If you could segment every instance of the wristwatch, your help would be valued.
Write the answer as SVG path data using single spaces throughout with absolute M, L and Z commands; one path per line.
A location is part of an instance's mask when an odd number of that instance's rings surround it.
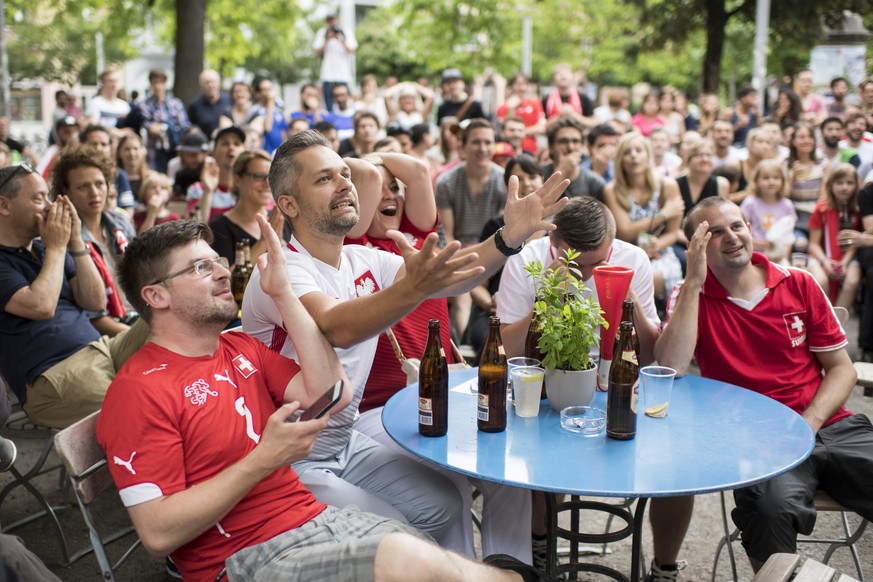
M 519 253 L 524 247 L 524 240 L 519 247 L 513 248 L 508 246 L 502 236 L 503 226 L 495 232 L 494 237 L 495 246 L 503 255 L 508 257 Z

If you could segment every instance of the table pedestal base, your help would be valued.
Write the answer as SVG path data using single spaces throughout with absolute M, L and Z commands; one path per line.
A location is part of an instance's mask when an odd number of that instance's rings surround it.
M 600 574 L 621 582 L 638 582 L 641 578 L 643 565 L 641 561 L 642 551 L 642 531 L 647 498 L 639 498 L 632 512 L 629 507 L 595 501 L 583 500 L 578 496 L 571 496 L 569 501 L 558 503 L 556 494 L 545 493 L 548 516 L 548 530 L 547 553 L 550 574 L 557 576 L 567 574 L 569 580 L 576 580 L 579 572 L 590 572 Z M 630 577 L 613 568 L 599 564 L 579 561 L 579 546 L 583 544 L 603 544 L 619 541 L 632 535 L 632 551 Z M 580 530 L 581 516 L 582 511 L 599 511 L 621 519 L 626 523 L 619 531 L 599 533 L 585 533 Z M 559 538 L 570 541 L 569 564 L 557 564 L 557 543 Z M 559 513 L 570 512 L 570 529 L 559 527 L 558 522 Z

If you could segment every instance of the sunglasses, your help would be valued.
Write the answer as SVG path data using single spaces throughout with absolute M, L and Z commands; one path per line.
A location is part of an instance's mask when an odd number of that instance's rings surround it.
M 23 172 L 26 174 L 37 173 L 34 169 L 28 162 L 23 162 L 14 168 L 16 169 L 10 173 L 0 184 L 0 192 L 2 192 L 5 188 L 11 181 L 14 178 L 19 174 Z

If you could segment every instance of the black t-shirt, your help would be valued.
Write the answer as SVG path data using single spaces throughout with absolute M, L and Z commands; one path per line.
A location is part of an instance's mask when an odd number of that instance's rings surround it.
M 16 140 L 9 138 L 7 138 L 5 142 L 7 146 L 8 146 L 10 150 L 15 151 L 22 153 L 25 146 L 24 144 Z
M 439 106 L 437 114 L 437 125 L 446 117 L 457 117 L 457 114 L 468 100 L 464 100 L 459 102 L 445 101 Z M 459 120 L 469 119 L 484 118 L 485 114 L 480 103 L 474 99 Z
M 189 187 L 200 180 L 203 165 L 202 164 L 193 169 L 187 167 L 183 167 L 178 170 L 175 176 L 173 188 L 174 195 L 178 197 L 184 198 Z
M 873 183 L 869 183 L 860 190 L 858 195 L 859 199 L 860 215 L 862 218 L 866 216 L 873 215 Z
M 0 371 L 22 403 L 26 400 L 25 386 L 50 367 L 73 354 L 90 342 L 98 339 L 100 335 L 91 324 L 86 313 L 76 302 L 69 281 L 77 276 L 73 257 L 68 254 L 64 257 L 63 278 L 57 305 L 53 316 L 47 320 L 35 320 L 17 316 L 0 308 L 0 328 L 3 332 L 0 336 Z M 43 267 L 45 256 L 45 246 L 39 241 L 33 241 L 34 254 L 23 248 L 0 246 L 0 305 L 5 306 L 17 291 L 31 284 L 39 275 Z
M 692 201 L 690 186 L 687 176 L 682 176 L 676 179 L 680 192 L 685 205 L 685 210 L 684 214 L 686 217 L 695 205 L 704 199 L 710 197 L 718 196 L 718 182 L 716 176 L 710 176 L 704 186 L 697 201 Z

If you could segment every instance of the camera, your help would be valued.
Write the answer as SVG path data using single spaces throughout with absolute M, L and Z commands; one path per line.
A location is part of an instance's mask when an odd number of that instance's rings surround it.
M 335 24 L 330 27 L 330 31 L 334 33 L 335 34 L 341 34 L 343 33 L 342 28 L 338 25 Z

